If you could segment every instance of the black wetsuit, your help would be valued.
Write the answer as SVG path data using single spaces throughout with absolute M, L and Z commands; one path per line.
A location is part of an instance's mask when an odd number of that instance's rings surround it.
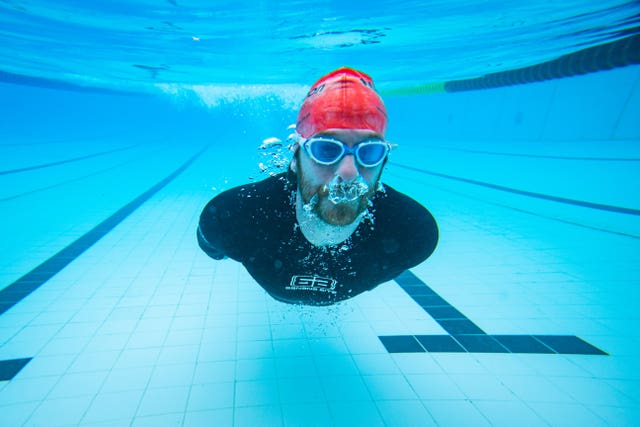
M 312 244 L 304 237 L 297 223 L 295 211 L 295 194 L 297 185 L 292 175 L 281 174 L 256 183 L 248 184 L 225 191 L 210 201 L 201 214 L 197 240 L 204 252 L 216 260 L 227 256 L 242 263 L 254 279 L 273 297 L 284 302 L 317 305 L 326 305 L 355 296 L 395 277 L 403 271 L 420 263 L 431 255 L 438 241 L 438 231 L 436 223 L 429 211 L 412 199 L 385 185 L 385 191 L 376 193 L 371 210 L 373 219 L 364 219 L 349 239 L 334 246 L 319 247 Z

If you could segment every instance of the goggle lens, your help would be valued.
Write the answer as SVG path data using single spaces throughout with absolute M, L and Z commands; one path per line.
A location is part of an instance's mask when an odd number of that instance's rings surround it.
M 340 143 L 328 140 L 317 139 L 309 142 L 308 146 L 310 150 L 312 157 L 322 163 L 332 163 L 338 160 L 344 154 L 344 148 Z
M 324 165 L 331 165 L 338 162 L 347 154 L 353 154 L 360 165 L 364 167 L 372 167 L 376 166 L 384 160 L 390 149 L 390 145 L 386 142 L 382 141 L 366 141 L 358 144 L 352 148 L 340 141 L 332 138 L 317 137 L 313 137 L 306 140 L 303 144 L 312 158 L 317 162 Z
M 358 159 L 362 165 L 377 165 L 386 156 L 388 148 L 386 144 L 382 143 L 369 143 L 358 146 L 356 153 Z

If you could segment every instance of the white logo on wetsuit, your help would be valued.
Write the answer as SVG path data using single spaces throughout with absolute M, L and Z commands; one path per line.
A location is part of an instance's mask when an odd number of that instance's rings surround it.
M 301 290 L 325 292 L 336 294 L 335 287 L 337 282 L 333 279 L 314 276 L 293 276 L 289 285 L 284 289 L 297 291 Z

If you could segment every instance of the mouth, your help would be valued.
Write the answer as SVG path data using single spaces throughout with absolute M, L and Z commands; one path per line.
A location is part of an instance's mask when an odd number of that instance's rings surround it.
M 329 184 L 323 187 L 323 192 L 326 193 L 329 201 L 336 205 L 352 203 L 358 201 L 363 196 L 367 194 L 369 190 L 369 186 L 361 176 L 358 176 L 354 181 L 346 182 L 340 177 L 336 175 Z

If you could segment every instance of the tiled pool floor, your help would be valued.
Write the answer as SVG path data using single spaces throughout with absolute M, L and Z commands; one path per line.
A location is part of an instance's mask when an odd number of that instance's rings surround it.
M 640 295 L 640 239 L 573 225 L 466 196 L 466 185 L 418 175 L 389 166 L 386 182 L 411 195 L 428 207 L 439 221 L 441 242 L 434 256 L 399 279 L 333 308 L 293 307 L 270 299 L 237 262 L 209 260 L 197 247 L 195 229 L 201 208 L 214 193 L 201 185 L 214 154 L 208 151 L 48 280 L 0 315 L 0 357 L 6 378 L 0 382 L 0 412 L 3 426 L 106 425 L 201 425 L 482 426 L 613 426 L 636 425 L 640 420 L 640 338 L 636 308 Z M 482 332 L 464 330 L 475 325 Z

